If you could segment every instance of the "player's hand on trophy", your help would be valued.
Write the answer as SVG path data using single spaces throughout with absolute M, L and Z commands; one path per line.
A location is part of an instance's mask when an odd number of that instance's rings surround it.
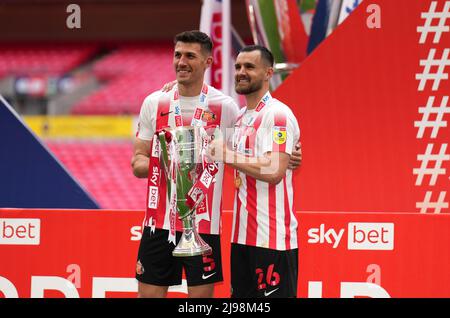
M 168 92 L 176 85 L 177 81 L 175 79 L 174 81 L 166 83 L 164 85 L 161 90 L 161 91 L 166 92 Z
M 299 142 L 294 146 L 294 150 L 292 152 L 288 166 L 288 169 L 292 169 L 293 170 L 297 168 L 301 165 L 302 159 L 302 155 L 301 142 Z
M 219 138 L 220 139 L 215 139 L 210 142 L 207 149 L 207 154 L 210 159 L 214 161 L 225 162 L 232 162 L 234 153 L 232 150 L 228 149 L 223 139 Z

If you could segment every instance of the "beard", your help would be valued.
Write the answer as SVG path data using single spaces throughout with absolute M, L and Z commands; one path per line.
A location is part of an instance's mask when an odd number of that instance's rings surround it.
M 249 85 L 243 87 L 239 85 L 238 81 L 235 81 L 235 89 L 236 93 L 243 95 L 248 95 L 255 92 L 260 90 L 261 89 L 263 85 L 263 81 L 251 82 L 250 81 Z

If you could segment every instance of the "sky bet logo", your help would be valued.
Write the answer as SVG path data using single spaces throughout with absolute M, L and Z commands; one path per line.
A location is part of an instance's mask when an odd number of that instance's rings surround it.
M 361 223 L 353 222 L 348 224 L 347 231 L 347 248 L 350 250 L 394 250 L 394 223 Z M 330 244 L 334 248 L 338 247 L 345 233 L 345 229 L 336 230 L 332 228 L 327 228 L 325 224 L 321 224 L 319 228 L 310 228 L 308 231 L 308 243 L 313 244 Z
M 39 245 L 40 241 L 40 219 L 9 218 L 0 218 L 0 245 Z

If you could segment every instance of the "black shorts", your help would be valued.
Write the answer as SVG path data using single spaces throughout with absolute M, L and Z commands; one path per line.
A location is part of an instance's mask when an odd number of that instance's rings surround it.
M 295 298 L 297 294 L 298 262 L 298 249 L 283 251 L 237 244 L 232 243 L 231 248 L 231 298 Z
M 143 283 L 161 286 L 167 286 L 180 285 L 182 282 L 182 269 L 184 268 L 188 286 L 195 286 L 219 282 L 223 280 L 222 269 L 221 252 L 220 235 L 215 235 L 201 234 L 202 239 L 212 248 L 212 254 L 187 257 L 176 257 L 171 254 L 176 245 L 168 242 L 168 230 L 156 229 L 154 233 L 150 235 L 150 227 L 145 227 L 142 236 L 139 248 L 138 257 L 136 268 L 136 279 Z M 178 242 L 181 236 L 181 232 L 176 232 L 176 242 Z

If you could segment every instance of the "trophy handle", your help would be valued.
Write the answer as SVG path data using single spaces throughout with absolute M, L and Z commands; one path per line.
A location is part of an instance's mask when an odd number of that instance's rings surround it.
M 164 130 L 162 130 L 158 133 L 158 137 L 160 142 L 160 154 L 162 170 L 163 170 L 167 181 L 168 180 L 169 180 L 169 168 L 170 164 L 169 160 L 167 142 L 168 142 L 166 133 L 171 133 Z M 170 182 L 167 183 L 168 196 L 170 197 L 171 195 L 171 186 Z
M 164 131 L 160 131 L 158 135 L 160 143 L 161 150 L 160 155 L 162 159 L 163 164 L 165 173 L 167 178 L 168 174 L 169 160 L 168 156 L 167 145 L 165 133 Z

